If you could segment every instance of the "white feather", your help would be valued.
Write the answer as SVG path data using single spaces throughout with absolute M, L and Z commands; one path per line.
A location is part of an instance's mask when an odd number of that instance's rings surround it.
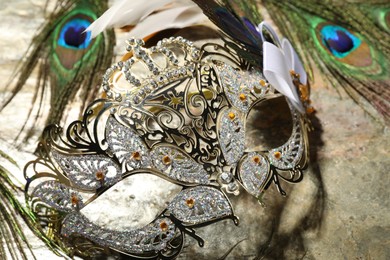
M 91 36 L 96 37 L 100 33 L 106 29 L 115 27 L 117 28 L 122 27 L 126 25 L 133 25 L 139 22 L 140 20 L 154 11 L 162 7 L 170 2 L 170 0 L 151 0 L 147 1 L 143 0 L 123 0 L 116 3 L 85 30 L 91 31 Z
M 198 23 L 206 18 L 198 7 L 193 5 L 189 5 L 165 10 L 149 16 L 136 25 L 136 26 L 130 33 L 132 37 L 143 38 L 155 32 L 170 28 L 181 28 L 192 25 Z
M 268 42 L 263 42 L 263 73 L 266 78 L 271 85 L 282 94 L 289 98 L 289 99 L 296 109 L 302 113 L 306 112 L 305 111 L 301 102 L 295 86 L 294 85 L 289 71 L 292 65 L 288 64 L 288 60 L 282 50 L 273 44 Z
M 91 31 L 91 36 L 95 37 L 103 31 L 109 28 L 119 28 L 128 25 L 137 25 L 131 32 L 131 36 L 136 37 L 144 37 L 154 32 L 165 29 L 172 28 L 182 28 L 199 22 L 205 18 L 200 8 L 189 0 L 123 0 L 117 2 L 100 17 L 85 30 Z

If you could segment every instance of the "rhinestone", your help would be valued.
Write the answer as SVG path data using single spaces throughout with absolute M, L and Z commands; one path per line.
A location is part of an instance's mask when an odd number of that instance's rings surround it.
M 172 161 L 171 162 L 171 158 L 167 155 L 162 158 L 162 162 L 166 165 L 170 165 Z
M 103 171 L 100 170 L 96 172 L 95 176 L 97 180 L 102 181 L 105 179 L 105 175 Z
M 230 120 L 234 120 L 236 116 L 233 112 L 230 112 L 228 115 L 228 116 Z
M 259 156 L 254 156 L 252 159 L 255 164 L 260 165 L 261 164 L 261 160 Z
M 239 187 L 238 186 L 236 182 L 231 182 L 228 186 L 228 190 L 231 192 L 237 191 Z
M 190 197 L 191 198 L 186 199 L 186 203 L 185 201 L 186 205 L 190 208 L 193 208 L 195 204 L 195 203 L 194 199 Z
M 143 46 L 145 44 L 143 40 L 141 39 L 137 39 L 137 44 Z
M 115 99 L 118 101 L 121 101 L 121 94 L 120 93 L 116 93 L 115 95 Z
M 148 94 L 151 93 L 152 90 L 150 86 L 145 86 L 143 89 L 145 92 L 146 93 Z
M 138 151 L 134 151 L 136 152 L 133 152 L 131 158 L 137 161 L 140 161 L 141 159 L 141 155 Z
M 167 223 L 165 221 L 161 221 L 163 222 L 160 222 L 159 226 L 160 226 L 161 231 L 165 232 L 168 231 L 168 227 L 169 227 Z
M 128 44 L 134 45 L 135 44 L 135 40 L 136 39 L 132 38 L 128 40 Z
M 246 101 L 246 95 L 242 93 L 239 95 L 240 100 L 242 101 Z
M 274 156 L 276 159 L 280 159 L 282 157 L 282 153 L 278 151 L 276 151 L 275 153 L 274 151 Z
M 141 102 L 142 99 L 138 96 L 134 96 L 133 101 L 133 102 L 137 104 Z
M 79 202 L 79 199 L 76 194 L 72 194 L 71 197 L 71 202 L 73 206 L 77 206 Z
M 230 173 L 224 172 L 223 172 L 220 177 L 222 182 L 226 184 L 231 182 L 232 178 L 232 175 Z

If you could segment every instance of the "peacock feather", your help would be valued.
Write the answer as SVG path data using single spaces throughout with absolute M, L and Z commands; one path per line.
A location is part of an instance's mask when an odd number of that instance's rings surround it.
M 81 0 L 58 0 L 55 9 L 44 25 L 33 39 L 26 55 L 26 59 L 19 64 L 11 82 L 12 88 L 9 95 L 1 104 L 0 111 L 11 102 L 23 87 L 35 68 L 38 67 L 38 78 L 30 110 L 21 131 L 25 128 L 28 122 L 32 125 L 25 138 L 31 137 L 35 128 L 34 122 L 43 114 L 42 107 L 45 93 L 50 93 L 50 109 L 45 124 L 59 123 L 65 114 L 68 106 L 75 98 L 81 99 L 80 111 L 84 110 L 84 106 L 96 97 L 98 93 L 100 79 L 99 74 L 111 64 L 113 55 L 113 48 L 115 44 L 115 37 L 113 31 L 108 31 L 91 40 L 90 33 L 84 31 L 107 7 L 107 1 Z M 34 116 L 33 111 L 38 111 Z
M 235 1 L 223 0 L 219 1 L 201 0 L 193 0 L 203 11 L 206 16 L 231 40 L 235 41 L 235 44 L 225 43 L 239 53 L 242 58 L 256 66 L 262 68 L 262 52 L 261 48 L 262 44 L 261 36 L 256 29 L 254 22 L 261 22 L 261 17 L 253 0 L 249 1 Z
M 21 204 L 16 197 L 17 194 L 23 192 L 23 190 L 11 180 L 11 174 L 7 168 L 8 165 L 17 166 L 15 160 L 4 152 L 0 150 L 0 157 L 2 162 L 0 166 L 0 259 L 28 259 L 35 258 L 28 241 L 23 230 L 22 220 L 31 228 L 38 237 L 42 237 L 39 231 L 36 227 L 33 215 L 25 208 Z
M 390 43 L 389 39 L 390 5 L 389 1 L 372 1 L 368 4 L 363 2 L 351 2 L 328 1 L 324 3 L 317 1 L 285 1 L 263 0 L 262 3 L 282 33 L 290 38 L 307 64 L 313 61 L 328 81 L 335 87 L 341 87 L 361 106 L 374 117 L 385 123 L 390 123 L 390 77 L 389 73 Z
M 295 1 L 261 0 L 261 4 L 266 10 L 283 35 L 290 39 L 306 65 L 314 63 L 318 67 L 322 74 L 331 85 L 342 88 L 362 107 L 375 118 L 386 123 L 390 123 L 390 77 L 389 73 L 390 43 L 389 39 L 390 17 L 390 2 L 385 0 L 379 0 L 367 2 L 359 1 L 350 2 L 330 1 Z M 256 54 L 262 52 L 261 43 L 254 35 L 252 25 L 261 22 L 261 16 L 256 12 L 260 7 L 253 1 L 218 0 L 214 1 L 194 0 L 211 20 L 225 33 L 243 45 L 246 59 L 256 66 Z

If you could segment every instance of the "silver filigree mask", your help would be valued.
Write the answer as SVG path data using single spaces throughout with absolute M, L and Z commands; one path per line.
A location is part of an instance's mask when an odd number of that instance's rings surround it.
M 177 256 L 181 251 L 185 234 L 195 238 L 202 247 L 204 240 L 195 234 L 194 228 L 228 218 L 239 224 L 227 195 L 238 195 L 239 186 L 257 198 L 273 181 L 282 193 L 278 179 L 296 183 L 301 179 L 302 169 L 306 164 L 308 147 L 305 115 L 298 112 L 288 101 L 292 119 L 292 134 L 285 144 L 265 151 L 249 151 L 245 144 L 247 116 L 256 104 L 282 96 L 267 81 L 259 70 L 253 68 L 226 45 L 206 44 L 199 49 L 185 39 L 178 37 L 163 40 L 150 49 L 143 48 L 143 41 L 130 39 L 127 46 L 128 53 L 121 61 L 109 68 L 103 78 L 103 86 L 108 98 L 97 100 L 88 107 L 82 120 L 73 122 L 63 136 L 59 127 L 51 126 L 47 128 L 39 149 L 39 158 L 26 166 L 26 193 L 30 205 L 42 224 L 42 229 L 49 232 L 53 241 L 70 252 L 88 256 L 92 256 L 107 248 L 132 256 L 150 258 L 171 258 Z M 113 230 L 85 216 L 83 209 L 127 179 L 140 174 L 153 175 L 179 186 L 180 190 L 162 209 L 154 220 L 142 227 Z

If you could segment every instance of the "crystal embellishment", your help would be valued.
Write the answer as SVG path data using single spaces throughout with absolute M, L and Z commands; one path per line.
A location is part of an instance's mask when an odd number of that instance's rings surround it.
M 113 152 L 118 159 L 122 166 L 126 171 L 130 171 L 134 169 L 145 168 L 149 167 L 151 164 L 149 151 L 138 135 L 133 132 L 130 128 L 124 126 L 117 121 L 114 117 L 110 116 L 107 122 L 106 129 L 106 137 L 109 147 L 110 151 Z
M 167 247 L 167 243 L 175 237 L 176 227 L 170 219 L 166 218 L 159 218 L 150 224 L 144 227 L 139 229 L 119 231 L 111 230 L 101 227 L 91 222 L 83 215 L 80 213 L 76 212 L 68 215 L 63 221 L 61 233 L 64 237 L 69 237 L 74 234 L 82 235 L 100 245 L 109 247 L 128 253 L 138 253 L 153 252 L 163 250 Z
M 153 159 L 153 164 L 157 169 L 171 178 L 180 181 L 188 183 L 207 184 L 209 183 L 209 177 L 207 173 L 201 165 L 197 163 L 193 160 L 177 149 L 169 147 L 157 147 L 152 151 L 151 155 Z
M 251 194 L 256 197 L 259 197 L 268 179 L 270 170 L 270 166 L 268 160 L 264 156 L 260 154 L 255 152 L 251 152 L 245 156 L 240 165 L 238 170 L 240 179 L 245 189 Z
M 268 152 L 268 158 L 271 164 L 279 169 L 284 170 L 290 170 L 297 166 L 302 157 L 304 150 L 304 144 L 302 127 L 300 117 L 297 111 L 293 109 L 289 102 L 291 110 L 293 114 L 293 127 L 292 134 L 288 141 L 283 145 L 279 147 L 272 149 Z
M 83 202 L 81 197 L 77 191 L 70 188 L 61 183 L 54 180 L 46 181 L 41 183 L 33 190 L 32 195 L 33 197 L 37 197 L 41 199 L 45 203 L 51 207 L 63 212 L 70 212 L 83 207 Z
M 219 139 L 222 151 L 225 158 L 227 164 L 231 165 L 237 162 L 241 157 L 245 150 L 245 125 L 243 121 L 243 114 L 237 110 L 233 109 L 226 109 L 221 113 L 219 121 L 220 125 Z
M 115 183 L 121 179 L 121 172 L 119 166 L 111 159 L 107 157 L 100 155 L 67 155 L 54 151 L 52 153 L 53 157 L 60 166 L 63 171 L 64 171 L 71 182 L 76 186 L 82 189 L 89 190 L 95 190 L 99 188 L 103 185 L 111 185 Z M 102 174 L 103 179 L 99 178 L 99 174 Z
M 255 101 L 268 95 L 274 95 L 274 90 L 270 85 L 266 83 L 266 79 L 260 72 L 255 70 L 251 71 L 237 71 L 232 67 L 226 64 L 219 67 L 220 75 L 221 79 L 221 83 L 224 89 L 226 95 L 232 105 L 236 108 L 243 112 L 247 112 Z
M 218 189 L 206 186 L 199 186 L 197 187 L 185 189 L 176 196 L 168 206 L 168 209 L 175 217 L 186 225 L 194 225 L 234 215 L 230 204 L 224 194 L 220 191 Z M 189 198 L 194 202 L 191 208 L 188 204 Z
M 288 101 L 293 122 L 292 135 L 285 144 L 269 150 L 248 152 L 245 144 L 247 116 L 255 104 L 282 96 L 270 85 L 257 67 L 253 67 L 242 57 L 231 51 L 233 46 L 208 43 L 199 48 L 181 37 L 161 40 L 156 47 L 146 48 L 142 40 L 129 39 L 126 56 L 107 70 L 102 83 L 108 99 L 99 99 L 88 105 L 82 119 L 72 122 L 66 131 L 55 125 L 46 128 L 39 147 L 39 158 L 28 163 L 25 168 L 27 201 L 41 228 L 53 227 L 53 246 L 62 248 L 71 256 L 78 254 L 83 258 L 93 257 L 93 254 L 113 250 L 117 253 L 140 259 L 175 259 L 184 247 L 185 236 L 192 236 L 201 247 L 205 241 L 196 234 L 196 228 L 229 218 L 237 225 L 238 220 L 226 194 L 239 195 L 242 187 L 257 199 L 272 180 L 281 194 L 285 194 L 279 181 L 295 183 L 301 180 L 303 167 L 307 164 L 308 137 L 305 114 L 299 114 Z M 136 222 L 138 215 L 124 225 L 115 224 L 124 221 L 121 214 L 109 220 L 114 228 L 108 228 L 96 215 L 111 215 L 117 205 L 125 216 L 142 208 L 151 212 L 151 219 L 145 213 L 143 221 Z M 115 196 L 107 203 L 97 200 L 111 195 Z M 126 178 L 133 184 L 119 189 L 121 184 L 126 184 Z M 149 203 L 154 196 L 160 198 L 154 203 Z M 129 179 L 134 175 L 140 177 L 139 181 Z M 161 185 L 159 178 L 171 183 Z M 48 211 L 56 218 L 47 218 Z M 123 207 L 122 198 L 128 207 Z M 95 207 L 84 207 L 95 203 Z M 136 190 L 143 191 L 135 196 Z

